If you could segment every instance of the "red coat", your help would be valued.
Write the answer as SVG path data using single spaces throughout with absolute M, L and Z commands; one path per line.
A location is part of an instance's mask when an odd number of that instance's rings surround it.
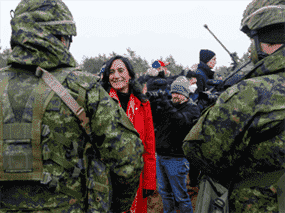
M 127 114 L 134 126 L 134 127 L 140 135 L 140 139 L 142 140 L 144 147 L 145 151 L 143 154 L 144 163 L 144 167 L 140 177 L 140 182 L 139 187 L 137 191 L 137 194 L 131 208 L 131 212 L 142 213 L 147 213 L 147 198 L 143 199 L 143 189 L 156 190 L 156 169 L 155 146 L 155 136 L 154 131 L 152 114 L 150 105 L 149 101 L 142 103 L 138 98 L 131 94 L 130 99 L 128 103 L 127 110 Z M 116 92 L 112 87 L 109 93 L 109 95 L 120 103 Z

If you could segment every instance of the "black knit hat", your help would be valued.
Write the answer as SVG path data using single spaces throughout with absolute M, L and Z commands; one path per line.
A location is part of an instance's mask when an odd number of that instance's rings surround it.
M 216 54 L 212 51 L 210 50 L 203 49 L 201 50 L 200 51 L 200 62 L 202 62 L 206 63 L 210 61 Z

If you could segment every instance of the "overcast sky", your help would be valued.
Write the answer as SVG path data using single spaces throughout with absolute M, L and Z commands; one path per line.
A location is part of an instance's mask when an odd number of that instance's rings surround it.
M 192 0 L 178 1 L 105 1 L 90 0 L 88 1 L 68 0 L 63 0 L 73 15 L 77 30 L 77 36 L 73 38 L 73 42 L 71 45 L 71 52 L 77 61 L 81 63 L 85 57 L 94 57 L 104 53 L 107 55 L 113 51 L 118 54 L 122 55 L 127 52 L 126 48 L 131 48 L 138 55 L 145 59 L 151 64 L 151 62 L 161 57 L 164 59 L 171 54 L 178 64 L 191 67 L 194 64 L 199 62 L 199 53 L 200 49 L 209 49 L 215 52 L 217 57 L 217 66 L 229 66 L 231 62 L 230 56 L 208 31 L 203 27 L 206 23 L 210 29 L 226 47 L 231 52 L 237 51 L 239 58 L 246 52 L 251 42 L 246 35 L 239 30 L 243 12 L 251 0 L 224 1 L 196 1 Z M 10 19 L 10 10 L 15 10 L 20 0 L 0 0 L 0 45 L 2 49 L 10 48 L 10 38 L 11 34 Z

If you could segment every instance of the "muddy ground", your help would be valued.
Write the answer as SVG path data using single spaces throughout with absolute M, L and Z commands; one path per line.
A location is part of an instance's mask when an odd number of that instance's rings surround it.
M 161 197 L 158 192 L 159 191 L 155 191 L 155 192 L 152 196 L 148 197 L 148 213 L 163 213 L 163 206 Z M 187 178 L 187 186 L 188 194 L 190 195 L 193 209 L 195 212 L 195 206 L 197 199 L 198 192 L 198 188 L 196 187 L 190 187 L 189 184 L 190 181 L 188 176 Z M 177 212 L 180 212 L 178 209 Z

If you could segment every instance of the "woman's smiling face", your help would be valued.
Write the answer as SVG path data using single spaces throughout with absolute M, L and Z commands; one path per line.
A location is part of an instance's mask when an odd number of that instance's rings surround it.
M 128 70 L 122 60 L 118 59 L 116 60 L 114 60 L 110 69 L 109 81 L 111 85 L 114 89 L 124 93 L 128 93 L 129 91 L 129 81 L 131 78 L 129 74 Z

